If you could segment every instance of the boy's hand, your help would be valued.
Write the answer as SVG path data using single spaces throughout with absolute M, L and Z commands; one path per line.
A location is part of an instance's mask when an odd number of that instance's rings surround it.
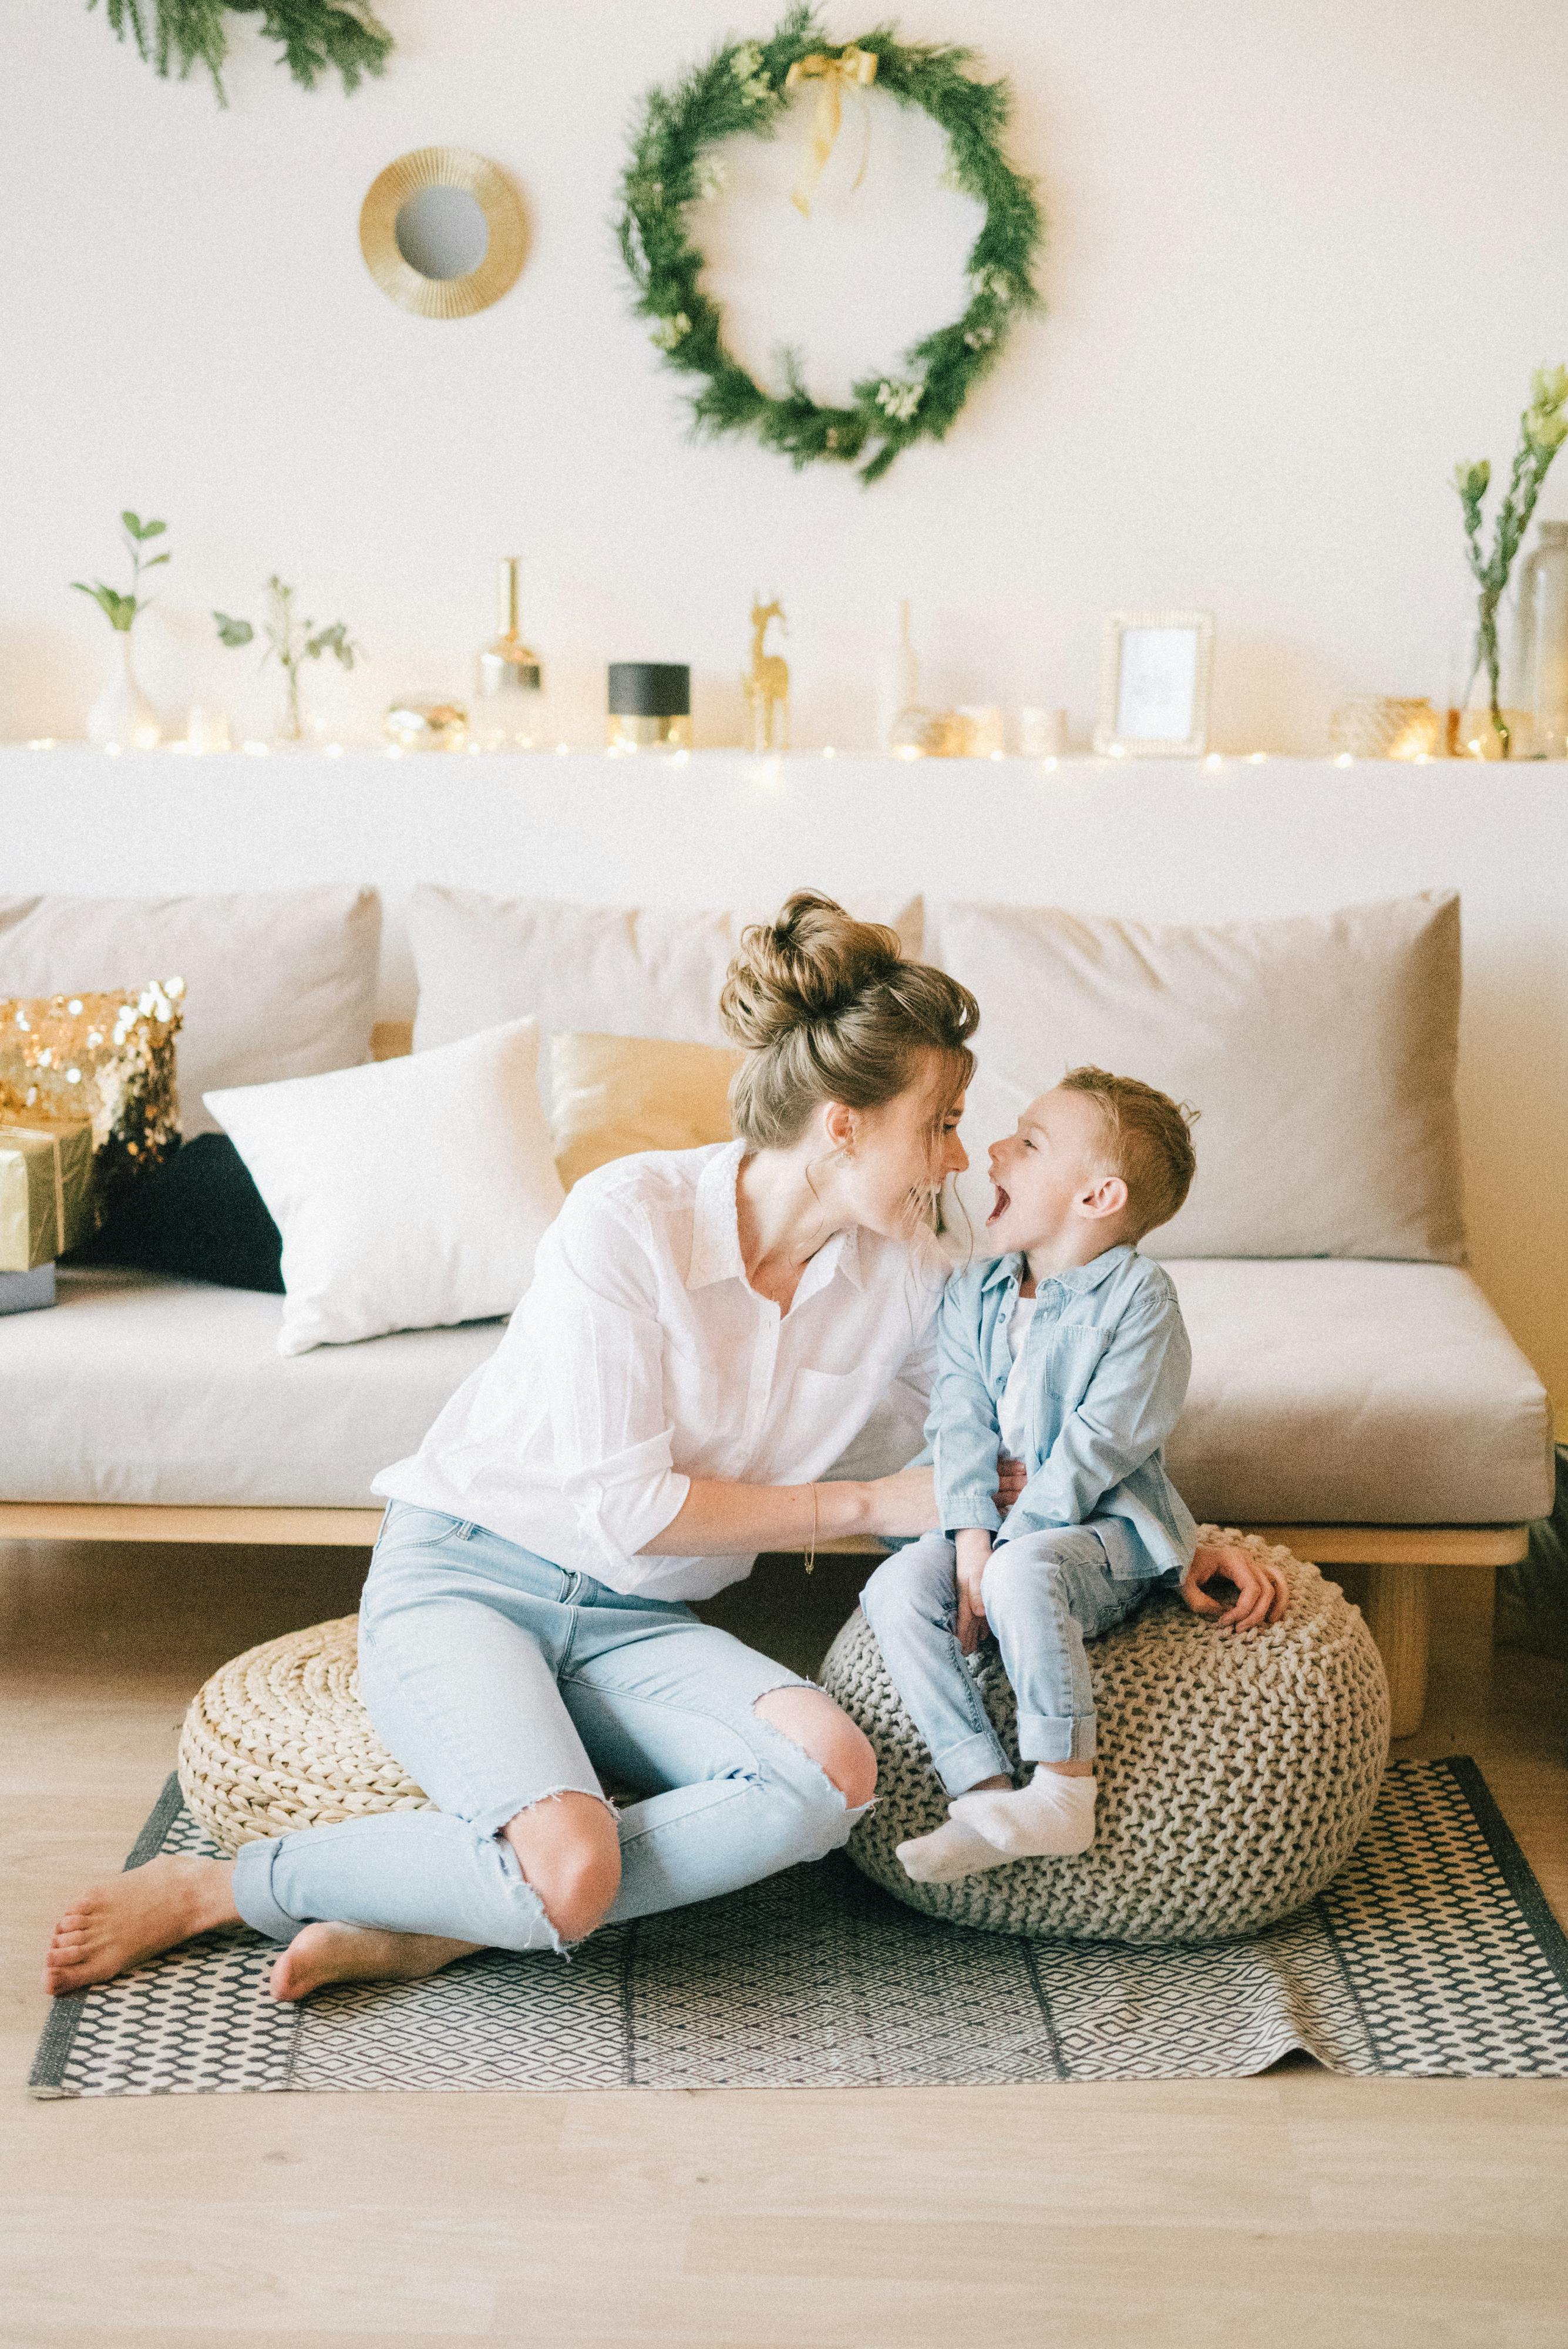
M 1194 1612 L 1215 1620 L 1221 1630 L 1241 1630 L 1280 1621 L 1287 1611 L 1290 1589 L 1280 1568 L 1237 1546 L 1215 1544 L 1199 1547 L 1181 1580 L 1180 1594 L 1185 1604 Z M 1233 1585 L 1238 1595 L 1230 1607 L 1208 1594 L 1208 1584 L 1221 1579 Z
M 955 1630 L 961 1653 L 975 1653 L 986 1622 L 981 1591 L 982 1577 L 992 1552 L 992 1537 L 986 1529 L 960 1529 L 956 1537 L 956 1575 L 959 1604 Z

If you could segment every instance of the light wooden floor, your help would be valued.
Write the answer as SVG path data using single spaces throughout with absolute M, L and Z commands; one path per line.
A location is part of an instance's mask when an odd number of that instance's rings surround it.
M 202 1675 L 244 1644 L 354 1605 L 361 1559 L 340 1553 L 0 1548 L 0 1861 L 3 1865 L 0 2344 L 212 2344 L 346 2349 L 497 2339 L 597 2349 L 634 2343 L 786 2349 L 936 2349 L 1217 2344 L 1267 2349 L 1562 2349 L 1568 2341 L 1568 2084 L 1351 2083 L 1300 2066 L 1250 2082 L 971 2091 L 226 2097 L 32 2105 L 20 2087 L 44 2014 L 36 1961 L 61 1898 L 120 1860 L 171 1761 L 182 1706 Z M 1562 1764 L 1561 1667 L 1503 1655 L 1492 1688 L 1476 1576 L 1443 1583 L 1433 1704 L 1416 1752 L 1474 1752 L 1561 1913 L 1568 1916 L 1568 1773 Z M 808 1660 L 848 1607 L 855 1564 L 824 1560 L 808 1588 L 797 1564 L 765 1566 L 730 1618 L 773 1651 Z

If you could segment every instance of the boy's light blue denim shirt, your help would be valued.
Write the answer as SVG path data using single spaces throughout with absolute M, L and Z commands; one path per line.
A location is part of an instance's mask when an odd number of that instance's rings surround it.
M 1026 1268 L 1020 1254 L 971 1266 L 954 1277 L 944 1292 L 937 1326 L 937 1361 L 928 1427 L 941 1525 L 947 1531 L 977 1526 L 1010 1537 L 1093 1522 L 1116 1578 L 1151 1578 L 1184 1569 L 1195 1551 L 1195 1522 L 1165 1473 L 1161 1448 L 1180 1413 L 1190 1372 L 1190 1349 L 1172 1280 L 1160 1264 L 1121 1244 L 1087 1263 L 1041 1281 L 1023 1353 L 1028 1392 L 1026 1485 L 1003 1524 L 995 1506 L 1000 1404 L 1012 1366 L 1007 1328 Z

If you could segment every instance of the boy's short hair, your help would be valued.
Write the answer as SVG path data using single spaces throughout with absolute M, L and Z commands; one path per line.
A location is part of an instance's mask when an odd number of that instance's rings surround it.
M 1189 1191 L 1197 1163 L 1189 1129 L 1199 1112 L 1138 1080 L 1116 1075 L 1086 1064 L 1067 1071 L 1060 1081 L 1060 1089 L 1085 1094 L 1096 1103 L 1105 1123 L 1111 1169 L 1121 1175 L 1127 1186 L 1127 1222 L 1135 1241 L 1177 1215 Z

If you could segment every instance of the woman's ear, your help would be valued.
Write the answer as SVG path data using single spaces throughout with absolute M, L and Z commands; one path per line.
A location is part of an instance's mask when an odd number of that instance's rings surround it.
M 1112 1174 L 1103 1175 L 1079 1194 L 1077 1204 L 1086 1216 L 1098 1220 L 1118 1217 L 1127 1208 L 1128 1195 L 1126 1180 L 1120 1174 Z
M 823 1113 L 824 1131 L 830 1147 L 836 1151 L 852 1149 L 855 1138 L 856 1123 L 854 1112 L 844 1104 L 836 1102 L 826 1104 Z

